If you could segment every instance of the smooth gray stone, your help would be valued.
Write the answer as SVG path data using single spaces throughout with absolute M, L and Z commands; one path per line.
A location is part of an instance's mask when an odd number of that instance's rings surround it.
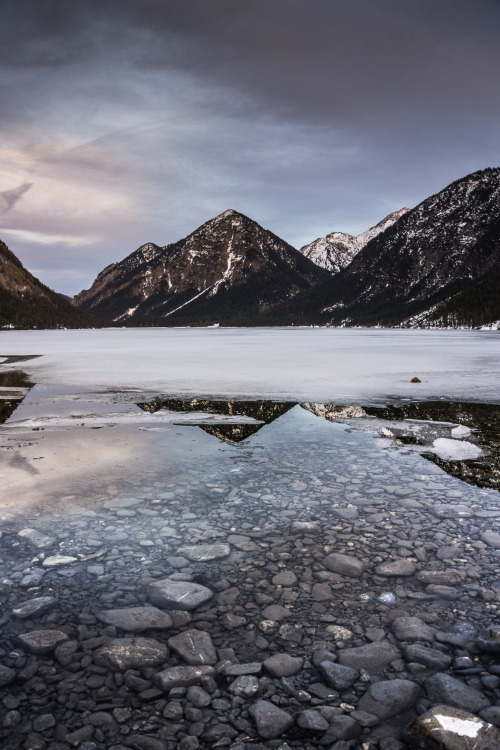
M 142 607 L 135 607 L 114 609 L 98 612 L 97 616 L 100 621 L 127 631 L 137 633 L 153 629 L 169 629 L 173 627 L 173 622 L 170 615 L 157 608 L 150 606 L 144 606 Z
M 216 543 L 215 544 L 193 545 L 184 546 L 178 549 L 177 554 L 182 556 L 193 562 L 204 562 L 227 557 L 231 551 L 230 544 Z
M 43 614 L 53 608 L 58 602 L 57 598 L 50 596 L 38 597 L 22 603 L 13 608 L 12 612 L 15 617 L 19 619 L 23 619 L 32 618 Z
M 299 714 L 297 721 L 298 726 L 312 732 L 324 732 L 329 728 L 329 723 L 318 710 L 308 709 Z
M 411 725 L 409 729 L 409 735 L 417 735 L 428 741 L 430 740 L 436 748 L 442 748 L 442 750 L 475 750 L 481 748 L 485 750 L 493 750 L 500 747 L 500 731 L 489 723 L 470 713 L 459 708 L 446 705 L 437 705 L 417 718 Z
M 262 616 L 266 619 L 275 621 L 279 622 L 291 616 L 291 611 L 280 605 L 274 604 L 268 606 L 264 608 L 262 612 Z
M 96 650 L 93 655 L 95 663 L 101 666 L 105 666 L 115 670 L 125 671 L 129 669 L 139 669 L 159 666 L 167 660 L 169 653 L 168 649 L 165 645 L 154 639 L 138 637 L 139 638 L 121 638 L 113 639 L 106 645 Z
M 461 596 L 461 591 L 455 587 L 443 585 L 435 584 L 428 584 L 425 589 L 426 593 L 430 594 L 439 598 L 450 600 L 455 600 Z
M 361 576 L 366 568 L 365 563 L 352 556 L 345 555 L 340 553 L 332 553 L 323 560 L 323 564 L 332 572 L 351 577 L 357 578 Z
M 16 675 L 16 671 L 8 666 L 0 665 L 0 688 L 4 687 L 9 684 L 15 679 Z
M 148 586 L 147 591 L 148 597 L 153 605 L 166 609 L 192 610 L 205 603 L 213 597 L 213 592 L 209 589 L 199 584 L 186 581 L 176 581 L 169 579 L 161 579 L 163 580 L 155 581 Z
M 444 704 L 476 713 L 489 706 L 490 702 L 482 693 L 459 680 L 445 673 L 438 673 L 425 680 L 425 687 L 429 700 L 436 703 Z
M 488 530 L 480 534 L 481 539 L 489 546 L 495 549 L 500 549 L 500 534 L 497 533 L 490 530 Z
M 44 655 L 52 652 L 60 644 L 69 639 L 68 635 L 58 630 L 38 630 L 19 635 L 18 638 L 21 644 L 37 655 Z
M 153 680 L 157 687 L 168 693 L 173 687 L 182 687 L 186 688 L 198 684 L 203 676 L 211 676 L 216 673 L 213 667 L 206 665 L 204 666 L 177 666 L 166 669 L 154 675 Z
M 289 570 L 283 570 L 273 576 L 272 581 L 273 585 L 288 586 L 295 586 L 297 582 L 297 577 L 293 571 Z
M 376 567 L 374 572 L 378 575 L 387 577 L 406 576 L 414 575 L 415 569 L 414 562 L 404 559 L 397 560 L 383 563 Z
M 255 723 L 259 736 L 264 739 L 272 739 L 280 736 L 294 725 L 294 720 L 292 716 L 271 702 L 264 700 L 260 700 L 254 704 L 249 708 L 249 712 Z
M 287 677 L 295 674 L 301 670 L 303 665 L 303 659 L 300 657 L 294 657 L 285 653 L 279 653 L 271 656 L 264 660 L 263 664 L 266 670 L 274 677 L 280 678 L 283 677 Z
M 66 565 L 74 563 L 78 561 L 76 557 L 71 556 L 67 555 L 53 555 L 55 556 L 50 556 L 44 559 L 42 563 L 43 567 L 54 567 Z
M 393 620 L 391 624 L 392 630 L 396 638 L 401 641 L 415 641 L 419 640 L 428 641 L 434 641 L 436 631 L 420 619 L 416 617 L 401 617 Z
M 385 719 L 391 717 L 408 709 L 416 703 L 420 693 L 420 689 L 419 685 L 408 680 L 396 679 L 394 680 L 383 681 L 370 685 L 368 689 L 359 702 L 358 707 L 361 710 L 374 715 L 381 719 Z
M 409 662 L 414 662 L 425 665 L 428 669 L 436 670 L 445 669 L 450 665 L 452 660 L 450 656 L 436 649 L 432 649 L 418 644 L 412 644 L 404 648 L 405 659 Z
M 171 638 L 167 641 L 169 647 L 174 651 L 188 664 L 192 666 L 207 664 L 211 665 L 216 663 L 218 659 L 211 637 L 208 632 L 195 629 L 191 629 Z
M 324 661 L 320 663 L 320 670 L 327 683 L 329 686 L 338 690 L 344 690 L 348 688 L 356 681 L 359 676 L 359 671 L 351 667 L 345 666 L 328 661 Z
M 256 674 L 260 674 L 262 670 L 262 664 L 259 662 L 252 662 L 248 663 L 234 664 L 232 663 L 226 664 L 223 669 L 224 674 L 229 677 L 236 677 L 241 675 Z
M 255 696 L 259 690 L 259 681 L 255 676 L 249 675 L 243 675 L 236 678 L 227 688 L 228 692 L 238 696 L 247 698 Z
M 20 531 L 17 535 L 25 539 L 34 547 L 38 549 L 44 549 L 48 548 L 52 546 L 56 543 L 56 540 L 48 536 L 36 529 L 27 528 Z
M 425 584 L 429 584 L 453 586 L 459 585 L 464 582 L 465 576 L 462 572 L 455 570 L 429 570 L 427 571 L 421 571 L 417 572 L 416 577 L 419 581 Z
M 383 641 L 381 642 L 376 642 L 363 646 L 343 649 L 339 652 L 338 663 L 344 666 L 348 666 L 358 670 L 364 669 L 371 673 L 378 673 L 382 671 L 393 661 L 401 657 L 400 651 L 389 643 Z
M 325 733 L 324 738 L 330 741 L 342 740 L 346 740 L 346 741 L 357 738 L 361 732 L 361 728 L 357 721 L 352 716 L 340 714 L 340 715 L 330 717 L 328 729 Z

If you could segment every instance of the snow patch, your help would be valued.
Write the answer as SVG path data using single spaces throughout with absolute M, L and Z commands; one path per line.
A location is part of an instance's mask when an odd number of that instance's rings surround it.
M 432 448 L 437 456 L 443 460 L 449 460 L 458 461 L 462 460 L 475 459 L 482 455 L 482 450 L 477 446 L 470 442 L 446 438 L 439 438 L 433 441 Z
M 459 737 L 465 737 L 476 738 L 483 725 L 482 721 L 478 719 L 459 719 L 455 717 L 440 715 L 436 715 L 436 719 L 444 730 L 455 734 Z

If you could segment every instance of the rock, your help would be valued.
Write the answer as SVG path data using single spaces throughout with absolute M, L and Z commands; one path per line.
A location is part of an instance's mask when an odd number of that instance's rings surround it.
M 259 736 L 264 739 L 272 739 L 280 736 L 294 725 L 294 720 L 292 716 L 269 701 L 261 700 L 249 707 L 249 713 L 255 722 Z
M 290 586 L 295 586 L 297 582 L 297 577 L 293 571 L 289 570 L 284 570 L 273 576 L 272 581 L 273 585 Z
M 401 641 L 418 641 L 416 640 L 430 641 L 434 640 L 436 631 L 417 617 L 400 617 L 393 620 L 391 624 L 392 630 L 396 638 Z
M 358 578 L 362 575 L 366 567 L 365 563 L 359 560 L 355 557 L 337 553 L 332 553 L 323 560 L 323 564 L 331 571 L 346 576 Z
M 429 509 L 431 513 L 439 518 L 470 518 L 474 516 L 474 511 L 468 506 L 460 504 L 437 504 L 431 506 Z
M 236 677 L 241 675 L 256 674 L 260 674 L 262 670 L 262 664 L 259 662 L 249 662 L 251 663 L 234 664 L 230 663 L 225 665 L 223 669 L 224 674 L 229 677 Z
M 98 612 L 97 616 L 100 621 L 109 625 L 113 625 L 123 630 L 136 633 L 154 629 L 169 629 L 173 627 L 173 622 L 170 615 L 157 608 L 150 606 L 132 607 L 128 608 L 114 609 Z
M 428 668 L 434 670 L 441 670 L 446 668 L 450 665 L 452 660 L 450 656 L 436 649 L 432 649 L 418 644 L 415 644 L 404 647 L 404 651 L 405 657 L 408 662 L 414 662 L 425 665 Z
M 339 664 L 351 667 L 358 670 L 364 669 L 371 673 L 377 673 L 381 672 L 393 661 L 401 657 L 398 649 L 387 642 L 376 642 L 363 646 L 344 649 L 340 651 L 338 659 Z
M 353 635 L 352 631 L 344 627 L 337 625 L 328 625 L 326 629 L 329 635 L 331 635 L 335 641 L 340 641 L 349 640 Z
M 16 671 L 8 666 L 0 665 L 0 688 L 4 687 L 11 683 L 15 679 L 16 675 Z
M 300 671 L 303 665 L 303 659 L 299 657 L 294 657 L 285 653 L 278 653 L 264 660 L 263 664 L 266 670 L 274 677 L 280 678 L 290 676 Z
M 153 605 L 166 609 L 192 610 L 205 603 L 213 597 L 213 592 L 209 589 L 199 584 L 186 581 L 176 581 L 169 579 L 163 579 L 149 584 L 147 591 L 148 597 Z
M 417 735 L 428 741 L 432 741 L 433 745 L 444 750 L 472 750 L 476 748 L 492 749 L 500 747 L 500 730 L 478 717 L 462 709 L 445 705 L 437 705 L 417 718 L 411 725 L 409 729 L 409 735 Z
M 381 719 L 385 719 L 391 717 L 408 709 L 416 703 L 420 693 L 420 687 L 415 683 L 408 680 L 400 679 L 383 681 L 370 685 L 367 691 L 362 697 L 358 705 L 359 709 L 374 715 Z
M 198 708 L 203 708 L 208 706 L 211 702 L 211 697 L 209 693 L 202 688 L 198 686 L 190 686 L 187 690 L 186 696 L 188 701 Z
M 291 613 L 288 609 L 280 605 L 268 605 L 262 612 L 262 616 L 266 619 L 274 621 L 279 622 L 286 618 L 290 617 Z
M 344 690 L 350 687 L 359 677 L 359 671 L 351 667 L 345 666 L 328 661 L 324 661 L 320 663 L 320 670 L 327 683 L 329 686 L 338 690 Z
M 252 552 L 258 549 L 258 546 L 250 537 L 242 535 L 236 534 L 232 534 L 227 537 L 228 542 L 239 550 L 250 552 Z
M 455 570 L 430 570 L 428 571 L 419 571 L 416 575 L 418 580 L 425 584 L 432 584 L 454 586 L 463 583 L 465 577 L 463 573 Z
M 347 741 L 357 738 L 361 732 L 361 728 L 357 721 L 351 716 L 339 714 L 335 716 L 330 717 L 328 729 L 324 735 L 324 739 L 330 741 L 334 740 Z M 339 748 L 336 742 L 335 749 Z
M 64 555 L 54 555 L 46 558 L 42 563 L 43 567 L 54 567 L 71 564 L 77 562 L 77 558 L 72 556 Z
M 58 602 L 57 598 L 50 596 L 40 597 L 29 600 L 20 604 L 13 608 L 12 613 L 16 618 L 21 619 L 33 618 L 45 613 L 54 607 Z
M 38 549 L 46 549 L 52 546 L 56 543 L 56 540 L 35 529 L 28 528 L 20 531 L 17 535 L 25 539 L 34 547 Z
M 37 655 L 43 655 L 51 653 L 60 644 L 69 639 L 68 635 L 59 630 L 38 630 L 19 635 L 18 638 L 21 644 Z
M 454 587 L 444 585 L 434 584 L 428 584 L 425 589 L 426 593 L 439 598 L 449 600 L 455 600 L 461 596 L 460 590 Z
M 312 732 L 324 732 L 328 729 L 329 725 L 328 721 L 325 719 L 319 711 L 312 709 L 307 709 L 299 714 L 297 721 L 298 726 Z
M 208 632 L 196 629 L 192 629 L 181 633 L 174 637 L 170 638 L 167 642 L 170 648 L 174 651 L 188 664 L 192 666 L 207 664 L 215 664 L 217 661 L 217 655 L 211 637 Z
M 253 697 L 259 690 L 259 682 L 256 677 L 249 675 L 243 675 L 236 678 L 228 687 L 228 692 L 241 697 L 248 698 Z
M 482 533 L 481 533 L 480 537 L 487 545 L 496 549 L 500 549 L 500 534 L 492 531 L 488 530 Z
M 156 685 L 162 690 L 168 693 L 173 688 L 178 687 L 185 688 L 196 685 L 200 682 L 203 677 L 215 675 L 215 671 L 213 667 L 209 666 L 175 666 L 164 670 L 154 675 L 153 680 Z
M 389 577 L 398 576 L 409 576 L 414 574 L 415 570 L 415 565 L 410 561 L 405 559 L 401 559 L 390 562 L 383 563 L 375 568 L 375 572 L 377 575 Z
M 429 699 L 434 703 L 444 704 L 476 713 L 489 706 L 490 702 L 482 693 L 459 680 L 445 673 L 438 673 L 425 680 L 425 687 Z
M 499 654 L 500 652 L 500 627 L 496 626 L 497 627 L 483 628 L 479 633 L 476 640 L 476 646 L 483 651 Z
M 139 638 L 121 638 L 111 639 L 109 643 L 96 650 L 93 655 L 94 661 L 100 666 L 104 666 L 116 670 L 124 671 L 130 669 L 140 669 L 148 667 L 156 667 L 165 662 L 169 654 L 168 649 L 165 645 L 154 639 L 137 637 Z
M 231 551 L 230 544 L 217 543 L 209 545 L 199 545 L 183 546 L 176 552 L 191 561 L 196 562 L 204 562 L 227 557 Z
M 247 621 L 245 617 L 236 615 L 231 613 L 225 613 L 221 618 L 221 623 L 226 629 L 231 631 L 235 629 L 246 625 Z
M 35 732 L 42 732 L 56 725 L 56 720 L 52 714 L 43 714 L 36 717 L 33 722 L 33 728 Z

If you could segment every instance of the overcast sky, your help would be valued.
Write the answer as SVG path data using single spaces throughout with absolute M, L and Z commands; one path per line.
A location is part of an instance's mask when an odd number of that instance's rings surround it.
M 500 165 L 500 0 L 199 0 L 0 0 L 0 236 L 30 271 L 55 290 L 71 294 L 89 286 L 99 271 L 148 241 L 163 245 L 184 237 L 208 219 L 231 207 L 249 216 L 297 247 L 335 230 L 358 234 L 403 205 L 411 207 L 456 179 L 478 169 Z

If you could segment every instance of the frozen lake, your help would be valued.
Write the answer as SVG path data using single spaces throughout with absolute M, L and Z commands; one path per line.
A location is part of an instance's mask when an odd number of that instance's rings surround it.
M 122 329 L 93 331 L 0 332 L 0 430 L 0 589 L 3 630 L 0 700 L 9 708 L 0 730 L 4 744 L 31 731 L 38 717 L 48 740 L 54 724 L 84 731 L 118 747 L 126 730 L 154 738 L 161 750 L 175 746 L 170 737 L 197 736 L 203 749 L 221 740 L 257 739 L 253 723 L 240 717 L 257 698 L 272 698 L 296 723 L 286 739 L 293 748 L 326 746 L 301 725 L 306 709 L 328 718 L 328 745 L 339 739 L 346 723 L 355 738 L 350 747 L 401 735 L 401 728 L 417 715 L 416 705 L 364 725 L 363 702 L 376 681 L 404 681 L 426 707 L 428 682 L 443 673 L 476 691 L 477 706 L 497 708 L 500 697 L 497 645 L 500 601 L 500 493 L 495 489 L 500 458 L 499 333 L 296 329 Z M 184 657 L 168 644 L 201 640 L 210 645 L 210 665 L 220 663 L 216 682 L 208 671 L 197 686 L 205 702 L 200 709 L 189 703 L 189 693 L 178 686 L 175 701 L 158 675 L 184 664 Z M 161 625 L 151 625 L 152 589 L 156 584 L 205 586 L 210 598 L 190 612 L 165 605 Z M 355 665 L 361 676 L 347 687 L 332 688 L 319 664 L 331 658 Z M 295 669 L 284 681 L 273 675 L 268 659 L 275 654 L 292 661 Z M 36 647 L 41 631 L 50 631 L 55 647 Z M 255 691 L 239 694 L 231 668 Z M 146 663 L 146 645 L 158 661 Z M 127 657 L 128 670 L 111 656 Z M 189 664 L 207 663 L 188 653 Z M 139 634 L 148 643 L 127 640 Z
M 111 329 L 87 331 L 6 331 L 0 333 L 0 355 L 43 355 L 24 366 L 37 383 L 92 388 L 153 390 L 174 395 L 189 395 L 228 398 L 268 398 L 341 403 L 381 403 L 400 398 L 465 400 L 495 402 L 500 401 L 500 332 L 455 331 L 300 329 L 149 329 Z M 412 376 L 420 377 L 421 384 L 410 384 Z

